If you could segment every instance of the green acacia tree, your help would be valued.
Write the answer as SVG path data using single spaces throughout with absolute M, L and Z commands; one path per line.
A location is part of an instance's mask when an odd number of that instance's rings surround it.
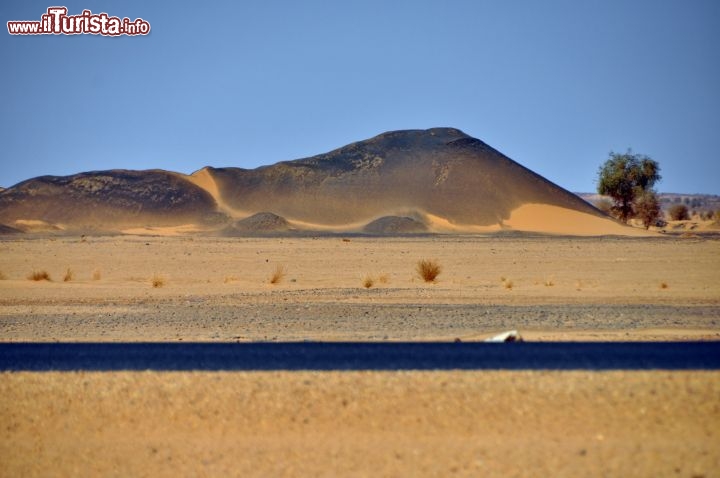
M 659 164 L 647 156 L 633 153 L 629 150 L 623 154 L 611 152 L 607 161 L 599 168 L 598 193 L 611 197 L 614 203 L 612 209 L 620 220 L 624 222 L 635 215 L 635 201 L 645 193 L 650 193 L 654 194 L 653 185 L 661 179 Z

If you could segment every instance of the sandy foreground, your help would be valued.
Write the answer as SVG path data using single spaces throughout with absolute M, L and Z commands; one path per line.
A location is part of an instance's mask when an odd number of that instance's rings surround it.
M 519 372 L 485 371 L 481 372 L 418 372 L 128 373 L 7 373 L 0 376 L 2 476 L 663 476 L 708 477 L 720 474 L 720 372 Z
M 576 371 L 306 372 L 182 372 L 46 373 L 8 372 L 0 373 L 0 476 L 720 476 L 720 371 Z M 245 238 L 112 236 L 106 237 L 4 238 L 0 246 L 0 341 L 145 341 L 368 340 L 478 340 L 513 327 L 530 340 L 720 340 L 720 241 L 700 238 L 427 237 L 419 238 Z M 436 283 L 424 283 L 413 272 L 417 260 L 434 257 L 444 268 Z M 47 270 L 53 281 L 32 282 L 25 277 L 33 270 Z M 286 274 L 276 285 L 268 281 L 279 264 Z M 62 281 L 69 267 L 73 280 Z

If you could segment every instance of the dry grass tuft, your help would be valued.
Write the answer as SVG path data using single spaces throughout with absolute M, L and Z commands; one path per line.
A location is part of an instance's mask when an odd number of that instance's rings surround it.
M 503 283 L 504 287 L 509 290 L 510 290 L 513 288 L 514 284 L 512 280 L 505 280 Z
M 667 289 L 669 287 L 667 283 L 665 282 L 661 282 L 660 287 L 662 289 Z
M 44 270 L 40 270 L 42 271 L 34 271 L 28 275 L 28 279 L 34 281 L 52 281 L 48 272 Z
M 231 276 L 226 276 L 223 281 L 226 284 L 238 281 L 240 279 L 236 276 L 230 275 Z
M 342 238 L 342 242 L 351 242 L 351 239 L 347 238 Z
M 366 288 L 371 288 L 374 284 L 374 280 L 372 277 L 368 276 L 364 279 L 363 284 L 363 286 Z
M 64 283 L 65 282 L 69 282 L 73 280 L 74 276 L 74 275 L 73 271 L 69 268 L 68 267 L 63 278 Z
M 0 273 L 0 280 L 6 280 L 6 276 L 1 272 Z
M 390 280 L 389 274 L 383 274 L 379 276 L 378 281 L 379 283 L 383 284 L 387 284 L 391 281 Z
M 544 282 L 544 285 L 547 287 L 551 287 L 555 285 L 553 279 L 551 278 L 546 278 Z
M 269 280 L 270 284 L 278 284 L 283 280 L 286 275 L 286 273 L 285 269 L 283 265 L 280 264 L 276 266 L 275 270 L 271 276 Z
M 442 272 L 442 268 L 436 260 L 432 259 L 425 259 L 418 262 L 416 268 L 419 276 L 426 282 L 435 282 L 436 278 Z
M 165 278 L 161 276 L 156 274 L 151 278 L 151 283 L 153 288 L 159 288 L 164 286 L 165 284 Z
M 97 281 L 101 280 L 102 276 L 101 272 L 99 269 L 95 269 L 92 274 L 92 279 L 93 281 Z

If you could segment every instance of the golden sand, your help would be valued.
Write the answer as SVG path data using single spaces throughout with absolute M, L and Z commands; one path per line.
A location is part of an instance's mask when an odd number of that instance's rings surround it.
M 720 469 L 720 374 L 716 372 L 476 372 L 292 372 L 172 373 L 136 372 L 100 373 L 6 373 L 0 375 L 0 463 L 0 476 L 277 476 L 700 476 L 713 477 Z

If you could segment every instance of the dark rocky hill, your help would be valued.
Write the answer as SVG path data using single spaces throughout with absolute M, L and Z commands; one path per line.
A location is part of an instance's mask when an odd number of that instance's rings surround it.
M 483 225 L 496 224 L 509 217 L 512 210 L 526 203 L 542 203 L 572 209 L 599 216 L 603 214 L 580 198 L 527 169 L 481 141 L 470 137 L 455 128 L 437 128 L 428 130 L 414 130 L 390 132 L 334 150 L 328 153 L 250 170 L 235 168 L 208 168 L 226 202 L 234 208 L 252 211 L 271 210 L 289 219 L 326 224 L 339 225 L 391 215 L 404 216 L 406 211 L 436 215 L 458 224 Z
M 216 229 L 226 228 L 228 218 L 241 219 L 263 211 L 273 211 L 273 218 L 264 216 L 235 224 L 230 228 L 256 230 L 268 224 L 275 229 L 291 226 L 277 223 L 277 217 L 287 221 L 340 229 L 353 224 L 371 224 L 370 228 L 422 229 L 424 218 L 435 216 L 453 225 L 484 226 L 501 224 L 516 208 L 529 203 L 552 205 L 604 218 L 600 211 L 578 197 L 529 170 L 481 141 L 452 128 L 435 128 L 427 130 L 392 131 L 315 156 L 253 169 L 207 167 L 191 176 L 160 170 L 136 171 L 121 170 L 89 172 L 64 177 L 44 176 L 28 180 L 0 192 L 0 224 L 12 226 L 19 220 L 36 220 L 69 228 L 119 229 L 147 225 L 158 226 L 200 223 Z M 405 217 L 412 217 L 418 224 L 406 224 Z M 396 217 L 376 223 L 372 222 L 383 217 Z
M 64 224 L 79 227 L 113 228 L 145 224 L 170 225 L 202 221 L 216 210 L 215 200 L 208 192 L 174 173 L 157 170 L 142 171 L 113 170 L 89 172 L 64 177 L 44 176 L 28 180 L 0 192 L 0 223 L 11 224 L 17 220 L 41 220 L 49 223 Z

